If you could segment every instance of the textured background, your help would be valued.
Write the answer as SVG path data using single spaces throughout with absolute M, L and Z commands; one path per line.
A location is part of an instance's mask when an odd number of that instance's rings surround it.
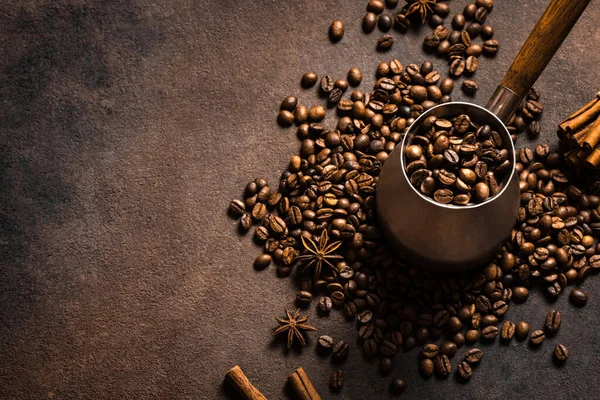
M 359 29 L 367 1 L 317 0 L 137 1 L 9 1 L 0 5 L 0 399 L 233 398 L 222 385 L 223 375 L 237 363 L 269 398 L 285 398 L 284 379 L 302 364 L 324 397 L 352 399 L 386 398 L 389 378 L 379 378 L 376 366 L 365 362 L 354 345 L 357 331 L 336 312 L 328 320 L 312 315 L 318 330 L 353 344 L 348 362 L 342 367 L 348 380 L 341 394 L 331 397 L 326 384 L 333 365 L 317 356 L 312 345 L 288 354 L 270 340 L 275 315 L 280 315 L 296 294 L 290 279 L 277 279 L 273 269 L 255 272 L 251 264 L 258 250 L 249 237 L 238 237 L 235 223 L 224 213 L 231 199 L 240 196 L 246 182 L 262 175 L 274 183 L 299 145 L 293 129 L 279 129 L 275 123 L 279 102 L 285 95 L 296 94 L 307 106 L 320 103 L 314 91 L 300 91 L 299 78 L 308 69 L 342 78 L 352 65 L 364 70 L 363 89 L 370 88 L 377 63 L 397 56 L 405 64 L 422 61 L 421 34 L 399 35 L 391 53 L 375 53 L 376 34 L 366 35 Z M 410 384 L 404 398 L 583 398 L 597 398 L 600 368 L 597 326 L 600 289 L 594 277 L 585 283 L 592 300 L 582 311 L 572 308 L 564 295 L 553 306 L 535 294 L 526 305 L 511 308 L 507 319 L 526 319 L 539 328 L 550 307 L 564 311 L 564 323 L 558 335 L 535 352 L 520 344 L 486 346 L 486 355 L 470 383 L 462 386 L 453 379 L 423 381 L 416 375 L 417 351 L 398 356 L 395 372 Z M 558 120 L 593 97 L 600 79 L 599 29 L 600 2 L 592 3 L 538 83 L 545 107 L 542 140 L 553 143 Z M 476 76 L 481 88 L 475 101 L 484 105 L 549 0 L 500 0 L 489 18 L 503 47 L 495 60 L 484 59 Z M 566 343 L 572 356 L 562 369 L 549 362 L 554 342 Z M 327 39 L 327 28 L 334 17 L 346 21 L 346 36 L 334 46 Z M 462 9 L 465 0 L 454 0 L 452 10 Z M 445 71 L 444 62 L 436 59 L 435 65 Z

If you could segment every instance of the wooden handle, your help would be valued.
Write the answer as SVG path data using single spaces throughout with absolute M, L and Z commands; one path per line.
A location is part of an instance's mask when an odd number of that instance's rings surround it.
M 511 90 L 522 98 L 527 94 L 537 79 L 541 74 L 591 0 L 552 0 L 545 12 L 526 41 L 503 80 L 501 85 Z

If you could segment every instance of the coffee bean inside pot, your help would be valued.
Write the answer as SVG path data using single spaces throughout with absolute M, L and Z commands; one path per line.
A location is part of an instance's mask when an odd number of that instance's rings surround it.
M 425 123 L 419 127 L 405 149 L 406 171 L 413 186 L 422 193 L 431 197 L 439 203 L 446 204 L 465 205 L 473 202 L 483 202 L 491 198 L 500 191 L 509 175 L 503 170 L 511 167 L 507 151 L 499 134 L 487 125 L 479 125 L 464 113 L 448 119 L 438 118 L 429 126 Z M 424 189 L 422 185 L 428 176 L 435 178 Z M 417 87 L 413 86 L 413 97 L 418 97 Z

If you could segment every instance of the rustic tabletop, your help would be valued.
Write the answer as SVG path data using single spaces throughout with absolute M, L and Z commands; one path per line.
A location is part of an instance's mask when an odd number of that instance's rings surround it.
M 0 6 L 0 244 L 0 399 L 235 398 L 222 384 L 225 373 L 237 363 L 269 399 L 285 398 L 284 381 L 299 366 L 303 366 L 324 398 L 363 399 L 387 398 L 389 378 L 381 378 L 374 363 L 364 360 L 356 344 L 356 328 L 337 313 L 322 319 L 310 308 L 311 320 L 319 330 L 351 343 L 349 358 L 342 367 L 347 379 L 341 394 L 329 394 L 328 377 L 336 367 L 313 351 L 317 335 L 303 351 L 286 351 L 270 337 L 275 317 L 292 304 L 296 290 L 291 280 L 277 278 L 272 267 L 258 273 L 251 267 L 258 250 L 249 236 L 238 236 L 235 222 L 225 214 L 230 199 L 239 197 L 246 183 L 259 176 L 275 183 L 299 145 L 294 129 L 278 128 L 276 117 L 281 98 L 292 93 L 308 106 L 321 103 L 313 91 L 301 91 L 298 80 L 308 69 L 342 78 L 353 65 L 364 71 L 363 88 L 371 88 L 377 63 L 396 57 L 406 64 L 425 60 L 421 44 L 426 31 L 396 36 L 397 42 L 388 54 L 374 51 L 378 34 L 365 35 L 360 28 L 366 1 L 320 0 L 139 1 L 135 0 L 86 2 L 10 1 Z M 510 307 L 510 318 L 541 325 L 551 307 L 564 311 L 561 332 L 535 351 L 520 343 L 486 345 L 486 357 L 467 385 L 453 379 L 424 381 L 417 374 L 417 350 L 397 356 L 394 374 L 408 381 L 404 398 L 597 398 L 600 366 L 597 324 L 600 307 L 600 287 L 593 276 L 585 285 L 591 300 L 584 309 L 574 309 L 563 294 L 553 305 L 535 291 L 525 305 Z M 539 142 L 555 143 L 556 124 L 592 98 L 600 81 L 599 31 L 600 3 L 592 2 L 537 84 L 545 108 Z M 474 101 L 484 105 L 547 5 L 549 0 L 499 0 L 489 18 L 503 47 L 495 59 L 482 59 L 476 78 L 481 86 Z M 341 18 L 347 26 L 343 41 L 333 45 L 326 36 L 332 19 Z M 558 341 L 568 346 L 571 357 L 561 369 L 551 363 L 551 350 Z M 451 9 L 461 10 L 466 0 L 452 0 Z M 445 72 L 444 60 L 433 59 L 436 67 Z M 453 99 L 464 99 L 459 89 Z

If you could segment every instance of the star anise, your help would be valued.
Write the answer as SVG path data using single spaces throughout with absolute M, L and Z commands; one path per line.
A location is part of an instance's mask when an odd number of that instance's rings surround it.
M 300 316 L 300 309 L 297 309 L 293 315 L 287 308 L 286 311 L 287 319 L 277 318 L 276 319 L 280 326 L 273 331 L 273 336 L 275 336 L 287 332 L 287 348 L 290 349 L 296 337 L 302 345 L 306 344 L 302 331 L 316 331 L 317 329 L 306 323 L 309 317 L 307 316 Z
M 421 19 L 421 23 L 425 24 L 429 16 L 432 12 L 432 8 L 437 4 L 437 0 L 409 0 L 410 5 L 408 9 L 405 14 L 408 17 L 415 13 L 419 14 Z
M 297 258 L 300 261 L 308 261 L 304 267 L 303 271 L 307 270 L 314 265 L 314 281 L 317 281 L 321 273 L 323 264 L 329 267 L 335 276 L 339 272 L 335 265 L 330 262 L 329 259 L 342 259 L 344 258 L 340 255 L 331 254 L 341 245 L 341 241 L 339 241 L 328 244 L 329 238 L 326 228 L 322 232 L 317 245 L 312 239 L 301 236 L 302 242 L 307 253 Z

